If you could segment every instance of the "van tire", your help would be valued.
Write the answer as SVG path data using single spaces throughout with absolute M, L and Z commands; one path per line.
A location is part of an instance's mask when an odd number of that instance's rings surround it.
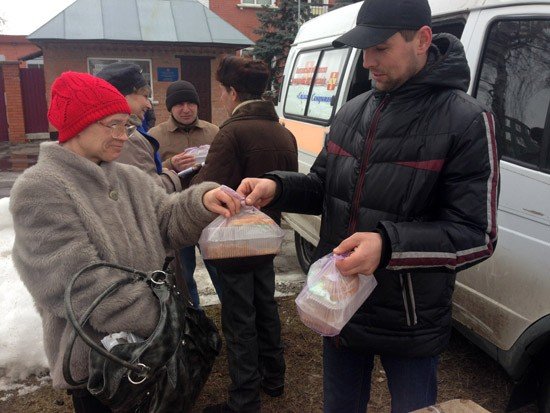
M 550 372 L 547 368 L 543 368 L 542 372 L 541 370 L 540 385 L 538 391 L 538 409 L 540 413 L 550 413 Z
M 295 233 L 295 246 L 298 260 L 301 268 L 306 275 L 313 261 L 315 246 L 307 241 L 296 232 Z

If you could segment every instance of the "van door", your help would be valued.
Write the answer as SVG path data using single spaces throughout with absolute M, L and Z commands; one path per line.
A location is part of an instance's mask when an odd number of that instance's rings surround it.
M 470 66 L 478 69 L 472 71 L 472 95 L 487 105 L 495 115 L 498 148 L 501 159 L 501 188 L 498 213 L 499 237 L 495 253 L 489 260 L 458 274 L 454 299 L 454 318 L 501 349 L 508 350 L 525 330 L 537 320 L 550 314 L 550 278 L 547 273 L 550 266 L 550 48 L 550 7 L 538 5 L 488 9 L 480 11 L 475 28 L 477 35 L 472 37 L 469 47 Z

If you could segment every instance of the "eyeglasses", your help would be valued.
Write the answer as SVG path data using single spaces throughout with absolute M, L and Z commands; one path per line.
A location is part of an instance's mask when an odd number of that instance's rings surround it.
M 130 137 L 133 135 L 137 128 L 135 125 L 119 123 L 106 124 L 100 121 L 97 121 L 98 124 L 107 128 L 111 129 L 111 136 L 114 138 L 120 138 L 124 135 Z

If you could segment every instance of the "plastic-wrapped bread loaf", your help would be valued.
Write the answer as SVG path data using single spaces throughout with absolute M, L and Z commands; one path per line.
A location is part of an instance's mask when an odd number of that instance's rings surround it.
M 199 242 L 201 253 L 205 259 L 219 259 L 277 254 L 280 250 L 284 233 L 278 225 L 269 217 L 258 210 L 248 210 L 230 218 L 219 217 L 204 229 Z
M 324 336 L 332 336 L 337 335 L 377 285 L 375 277 L 362 275 L 342 276 L 334 265 L 336 261 L 345 257 L 329 254 L 314 263 L 310 268 L 306 284 L 296 299 L 297 308 L 300 318 L 305 325 Z

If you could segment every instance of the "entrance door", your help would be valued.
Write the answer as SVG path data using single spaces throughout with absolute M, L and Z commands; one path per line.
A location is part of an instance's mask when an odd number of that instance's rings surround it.
M 211 59 L 203 57 L 181 57 L 181 79 L 191 82 L 195 87 L 199 95 L 200 103 L 198 113 L 199 118 L 206 121 L 211 122 L 212 118 L 211 103 Z
M 20 72 L 21 91 L 22 95 L 25 124 L 25 133 L 35 133 L 48 132 L 47 108 L 45 86 L 44 68 L 22 68 Z
M 9 139 L 7 117 L 7 110 L 4 97 L 5 95 L 4 79 L 3 72 L 2 68 L 0 66 L 0 142 L 7 142 Z

